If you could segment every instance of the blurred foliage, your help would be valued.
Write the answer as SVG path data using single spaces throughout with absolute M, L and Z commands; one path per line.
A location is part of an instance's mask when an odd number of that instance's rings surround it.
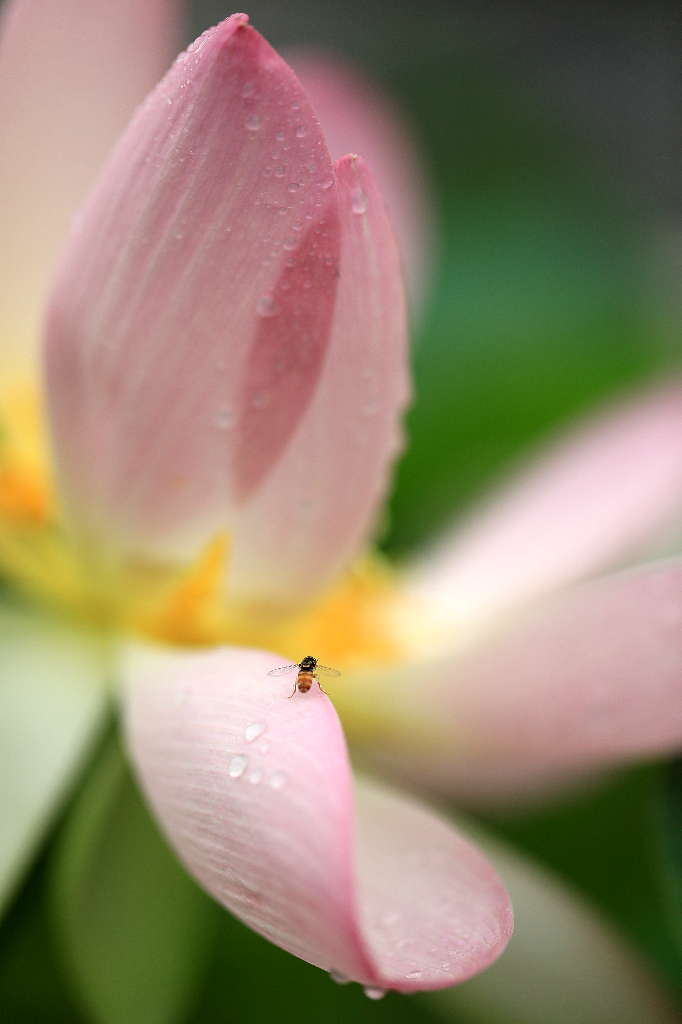
M 501 82 L 460 67 L 456 75 L 437 64 L 397 83 L 428 154 L 439 208 L 441 259 L 432 301 L 416 341 L 413 357 L 415 400 L 407 421 L 408 448 L 399 467 L 391 508 L 391 528 L 385 542 L 390 551 L 403 552 L 424 539 L 493 479 L 497 471 L 546 432 L 663 365 L 666 359 L 642 275 L 642 225 L 612 188 L 605 168 L 590 163 L 590 155 L 537 108 L 532 111 Z M 434 112 L 434 96 L 442 115 Z
M 62 965 L 57 956 L 45 894 L 45 868 L 46 854 L 34 870 L 20 897 L 3 920 L 0 930 L 0 1005 L 3 1019 L 12 1024 L 86 1024 L 62 970 Z
M 661 857 L 659 862 L 661 871 L 661 882 L 665 895 L 665 907 L 673 938 L 669 950 L 671 958 L 675 957 L 680 985 L 682 989 L 682 757 L 664 769 L 658 821 L 661 843 Z
M 81 1001 L 89 1012 L 89 1019 L 104 1024 L 177 1024 L 184 1021 L 203 975 L 219 915 L 216 907 L 200 890 L 181 867 L 149 817 L 114 737 L 107 739 L 81 794 L 75 803 L 57 847 L 52 886 L 55 927 L 65 964 Z
M 682 881 L 682 793 L 666 781 L 661 766 L 645 766 L 631 769 L 606 778 L 549 805 L 519 813 L 489 815 L 486 820 L 510 840 L 556 871 L 561 876 L 584 892 L 596 906 L 601 907 L 617 926 L 678 989 L 682 1000 L 682 965 L 678 941 L 682 920 L 677 918 L 671 893 L 672 880 L 671 859 L 666 854 L 659 835 L 663 818 L 671 845 L 676 843 L 678 879 Z

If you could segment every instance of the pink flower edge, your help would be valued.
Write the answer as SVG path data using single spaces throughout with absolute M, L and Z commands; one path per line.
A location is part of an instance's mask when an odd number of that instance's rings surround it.
M 121 660 L 126 734 L 133 763 L 154 813 L 183 863 L 210 894 L 262 935 L 308 962 L 370 986 L 407 992 L 445 987 L 465 980 L 493 962 L 505 948 L 512 931 L 512 910 L 504 887 L 482 854 L 450 825 L 416 802 L 363 779 L 357 782 L 354 798 L 349 760 L 342 729 L 331 701 L 316 689 L 288 700 L 294 678 L 267 675 L 281 660 L 265 652 L 226 648 L 198 654 L 137 647 L 127 649 Z

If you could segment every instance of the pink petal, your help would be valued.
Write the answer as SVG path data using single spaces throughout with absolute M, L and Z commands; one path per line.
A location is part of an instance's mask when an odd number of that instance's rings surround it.
M 464 632 L 468 626 L 486 625 L 486 620 L 628 555 L 663 528 L 682 507 L 682 385 L 678 380 L 608 411 L 542 453 L 518 480 L 512 480 L 488 505 L 476 511 L 413 572 L 412 585 Z
M 287 55 L 321 121 L 332 157 L 337 158 L 349 152 L 361 153 L 371 166 L 386 201 L 405 265 L 407 284 L 413 301 L 418 304 L 427 283 L 433 237 L 433 223 L 427 199 L 428 187 L 410 130 L 391 100 L 356 69 L 327 54 L 295 50 Z
M 656 564 L 581 585 L 459 658 L 444 659 L 398 672 L 384 683 L 398 708 L 411 698 L 421 718 L 420 729 L 430 739 L 425 747 L 389 744 L 389 752 L 405 773 L 477 798 L 539 793 L 593 769 L 681 749 L 682 740 L 682 560 Z M 416 716 L 402 726 L 407 737 L 415 734 Z M 383 695 L 378 689 L 373 698 L 380 703 Z
M 511 912 L 505 891 L 481 854 L 435 815 L 411 801 L 365 782 L 359 784 L 354 802 L 345 741 L 332 703 L 316 689 L 288 700 L 292 678 L 267 675 L 278 659 L 263 652 L 229 649 L 194 654 L 135 649 L 128 652 L 122 667 L 126 686 L 126 729 L 133 760 L 149 799 L 169 839 L 192 874 L 214 896 L 258 932 L 303 959 L 368 985 L 408 992 L 452 985 L 483 969 L 501 953 L 511 933 Z
M 329 581 L 357 551 L 372 528 L 379 503 L 385 491 L 391 462 L 402 444 L 399 421 L 408 396 L 405 309 L 398 254 L 380 194 L 363 159 L 348 156 L 337 163 L 336 171 L 342 235 L 341 272 L 331 340 L 314 396 L 288 449 L 243 511 L 236 527 L 231 586 L 244 599 L 265 594 L 284 603 L 309 594 Z
M 328 343 L 338 278 L 339 234 L 336 192 L 330 160 L 317 122 L 293 73 L 240 13 L 204 34 L 178 61 L 139 111 L 115 152 L 77 226 L 58 277 L 48 322 L 47 365 L 52 421 L 63 488 L 74 516 L 95 533 L 109 531 L 128 547 L 163 555 L 194 554 L 207 535 L 224 528 L 228 512 L 248 499 L 292 437 L 311 400 Z
M 0 41 L 0 122 L 3 126 L 0 165 L 0 192 L 3 198 L 2 263 L 0 270 L 0 320 L 6 356 L 20 365 L 35 355 L 37 325 L 46 284 L 71 215 L 134 108 L 173 57 L 178 26 L 177 0 L 115 0 L 61 0 L 44 4 L 29 0 L 12 0 L 3 5 Z

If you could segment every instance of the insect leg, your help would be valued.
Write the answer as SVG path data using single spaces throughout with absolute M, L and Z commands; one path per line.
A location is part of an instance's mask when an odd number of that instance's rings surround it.
M 318 677 L 316 675 L 315 677 L 316 681 L 320 690 L 323 694 L 328 695 L 326 690 L 322 687 Z
M 293 698 L 296 692 L 298 684 L 298 682 L 296 681 L 293 688 L 292 693 L 290 694 L 288 699 L 289 699 Z

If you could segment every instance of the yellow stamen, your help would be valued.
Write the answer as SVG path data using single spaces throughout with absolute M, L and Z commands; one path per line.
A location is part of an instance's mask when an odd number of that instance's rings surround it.
M 88 621 L 178 645 L 235 644 L 273 650 L 294 661 L 311 652 L 341 670 L 389 665 L 405 657 L 405 634 L 395 626 L 404 603 L 399 595 L 395 574 L 377 555 L 364 559 L 307 610 L 294 613 L 253 612 L 236 606 L 229 596 L 229 539 L 225 534 L 214 537 L 192 564 L 183 569 L 135 564 L 121 560 L 85 566 L 70 538 L 58 521 L 48 466 L 40 406 L 35 394 L 23 387 L 0 400 L 0 571 L 37 599 Z
M 36 392 L 27 385 L 20 385 L 0 396 L 0 520 L 6 518 L 16 523 L 40 524 L 47 522 L 53 510 L 52 488 L 49 478 L 42 413 Z
M 159 595 L 153 597 L 148 592 L 143 599 L 144 607 L 138 612 L 134 611 L 129 621 L 132 626 L 154 637 L 175 643 L 191 645 L 203 645 L 217 642 L 225 631 L 223 601 L 225 575 L 230 545 L 228 535 L 222 534 L 213 539 L 200 555 L 196 562 L 177 578 L 164 582 Z

